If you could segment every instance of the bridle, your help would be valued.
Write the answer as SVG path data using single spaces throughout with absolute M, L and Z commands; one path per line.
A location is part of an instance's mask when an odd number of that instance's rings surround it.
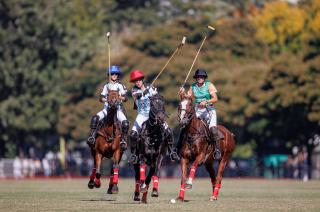
M 178 110 L 178 116 L 179 122 L 182 128 L 186 126 L 190 123 L 194 116 L 195 112 L 195 110 L 193 106 L 191 104 L 191 108 L 189 111 L 186 106 L 186 108 L 182 108 L 180 103 Z M 184 117 L 181 117 L 180 115 L 183 110 L 185 112 Z M 192 101 L 190 100 L 188 99 L 188 101 Z

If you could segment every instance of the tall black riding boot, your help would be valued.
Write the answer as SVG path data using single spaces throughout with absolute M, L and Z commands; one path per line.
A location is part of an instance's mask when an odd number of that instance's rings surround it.
M 170 158 L 173 161 L 178 161 L 180 159 L 177 153 L 175 148 L 173 146 L 173 134 L 170 128 L 167 128 L 165 131 L 165 137 L 167 140 L 168 147 Z
M 214 126 L 210 128 L 211 133 L 212 131 L 213 139 L 215 143 L 214 158 L 218 160 L 221 159 L 220 141 L 224 139 L 224 135 L 219 131 L 217 127 Z
M 130 133 L 130 142 L 131 156 L 129 160 L 129 162 L 133 164 L 137 164 L 138 162 L 137 150 L 138 134 L 137 132 L 132 130 Z
M 124 120 L 123 122 L 122 120 L 121 129 L 122 127 L 121 131 L 121 135 L 120 146 L 121 151 L 125 151 L 127 149 L 127 145 L 126 141 L 128 133 L 129 127 L 129 122 L 128 120 Z
M 87 144 L 90 146 L 94 146 L 95 144 L 95 139 L 98 126 L 99 120 L 99 116 L 96 115 L 92 117 L 90 127 L 91 129 L 90 134 L 87 140 Z

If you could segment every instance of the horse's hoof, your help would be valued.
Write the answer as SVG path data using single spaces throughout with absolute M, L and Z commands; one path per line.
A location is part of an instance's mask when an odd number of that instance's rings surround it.
M 185 188 L 188 189 L 192 189 L 192 184 L 187 184 L 187 182 Z
M 140 193 L 138 192 L 134 192 L 133 200 L 136 201 L 140 201 Z
M 147 199 L 143 198 L 142 198 L 140 203 L 147 204 Z
M 98 183 L 94 182 L 94 187 L 99 188 L 101 187 L 101 183 Z
M 109 185 L 109 187 L 107 191 L 107 194 L 112 194 L 112 189 L 113 185 Z
M 144 193 L 142 194 L 147 193 L 148 190 L 146 186 L 145 188 L 140 188 L 140 193 Z
M 89 189 L 93 189 L 95 185 L 93 180 L 90 180 L 88 183 L 88 187 Z
M 186 187 L 184 188 L 188 189 L 192 189 L 192 179 L 190 178 L 185 181 Z
M 114 184 L 112 187 L 112 194 L 118 194 L 119 190 L 118 186 L 116 185 L 118 184 Z
M 144 183 L 142 183 L 140 187 L 140 193 L 146 193 L 148 190 L 148 188 L 146 184 Z
M 215 196 L 211 196 L 209 200 L 212 201 L 218 200 L 217 199 L 217 197 Z
M 151 196 L 154 197 L 158 197 L 159 195 L 158 191 L 154 188 L 153 189 Z
M 147 204 L 147 200 L 141 200 L 140 203 Z

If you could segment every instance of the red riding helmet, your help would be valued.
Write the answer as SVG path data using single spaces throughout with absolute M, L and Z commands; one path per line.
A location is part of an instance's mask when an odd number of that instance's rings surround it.
M 139 70 L 135 70 L 131 72 L 130 77 L 130 82 L 133 82 L 137 80 L 137 79 L 141 79 L 145 77 L 143 73 L 144 72 L 142 72 Z

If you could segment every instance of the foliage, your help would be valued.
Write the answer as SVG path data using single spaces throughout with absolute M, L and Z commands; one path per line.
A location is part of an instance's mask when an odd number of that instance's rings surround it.
M 210 81 L 214 82 L 218 90 L 219 101 L 216 105 L 219 123 L 224 124 L 235 133 L 238 144 L 244 145 L 238 151 L 248 153 L 253 142 L 260 153 L 272 148 L 301 144 L 319 128 L 320 100 L 319 88 L 320 22 L 320 0 L 306 1 L 294 6 L 281 1 L 266 3 L 259 13 L 248 18 L 234 18 L 229 16 L 227 11 L 234 6 L 246 12 L 251 1 L 237 2 L 232 0 L 227 10 L 225 2 L 215 1 L 161 1 L 150 0 L 128 1 L 79 0 L 69 1 L 59 0 L 50 2 L 25 0 L 21 1 L 8 1 L 0 0 L 0 131 L 0 155 L 8 154 L 12 156 L 21 148 L 25 150 L 30 146 L 35 146 L 39 149 L 55 144 L 59 135 L 78 143 L 86 138 L 91 116 L 99 111 L 103 106 L 97 101 L 103 85 L 106 81 L 105 71 L 107 62 L 105 32 L 112 31 L 111 46 L 113 64 L 120 65 L 125 74 L 121 81 L 130 89 L 129 74 L 133 69 L 139 69 L 145 72 L 147 82 L 151 82 L 162 68 L 173 51 L 179 44 L 183 36 L 187 36 L 187 42 L 154 85 L 167 100 L 167 110 L 170 114 L 168 122 L 171 127 L 178 129 L 176 115 L 179 101 L 178 90 L 184 80 L 201 42 L 205 35 L 207 25 L 213 25 L 216 29 L 215 33 L 209 34 L 192 72 L 201 67 L 207 70 Z M 136 115 L 132 108 L 132 98 L 125 104 L 131 125 Z M 187 86 L 193 81 L 190 76 Z
M 288 3 L 280 1 L 276 1 L 269 3 L 267 3 L 261 13 L 254 18 L 253 21 L 257 28 L 256 36 L 263 41 L 271 46 L 274 52 L 278 52 L 286 50 L 288 48 L 295 50 L 295 51 L 299 49 L 301 42 L 301 35 L 303 32 L 305 25 L 306 18 L 306 14 L 301 8 L 289 5 Z

